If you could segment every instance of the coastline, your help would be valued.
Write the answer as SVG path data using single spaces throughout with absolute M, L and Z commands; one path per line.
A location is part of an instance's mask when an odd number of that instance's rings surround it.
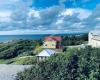
M 2 43 L 6 43 L 19 40 L 37 40 L 42 39 L 47 36 L 58 36 L 71 35 L 76 35 L 89 34 L 87 33 L 65 33 L 67 34 L 63 33 L 65 34 L 61 33 L 63 34 L 22 34 L 24 35 L 21 34 L 17 35 L 19 34 L 13 35 L 0 35 L 1 39 L 0 37 L 0 42 Z

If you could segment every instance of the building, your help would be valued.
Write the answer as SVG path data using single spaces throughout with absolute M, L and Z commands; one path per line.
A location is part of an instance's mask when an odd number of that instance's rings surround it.
M 51 49 L 45 49 L 37 55 L 37 60 L 39 61 L 43 61 L 47 58 L 55 54 L 55 51 Z
M 93 30 L 95 31 L 90 31 L 89 34 L 89 38 L 88 36 L 89 43 L 87 43 L 93 47 L 100 47 L 100 30 Z
M 61 48 L 61 37 L 59 36 L 48 36 L 50 37 L 45 37 L 44 39 L 43 48 L 47 48 L 52 49 Z
M 60 51 L 61 47 L 61 37 L 57 36 L 48 36 L 50 37 L 45 37 L 44 40 L 44 44 L 43 42 L 42 48 L 44 48 L 44 50 L 40 52 L 37 56 L 37 61 L 43 61 L 47 58 L 59 52 L 62 52 Z

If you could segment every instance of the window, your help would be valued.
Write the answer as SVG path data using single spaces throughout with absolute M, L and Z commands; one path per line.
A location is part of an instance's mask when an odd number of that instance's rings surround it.
M 55 46 L 53 43 L 52 46 Z

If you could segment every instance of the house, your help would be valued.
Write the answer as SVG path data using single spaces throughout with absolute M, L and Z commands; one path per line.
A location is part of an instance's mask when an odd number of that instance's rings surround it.
M 43 46 L 41 47 L 46 48 L 49 49 L 47 48 L 52 49 L 61 48 L 61 40 L 62 40 L 60 36 L 48 36 L 50 37 L 45 37 L 44 40 Z
M 45 49 L 37 55 L 37 60 L 39 61 L 43 61 L 47 58 L 55 54 L 55 51 L 51 49 Z
M 100 30 L 93 30 L 95 31 L 90 31 L 89 34 L 88 40 L 89 40 L 88 44 L 93 47 L 100 47 Z

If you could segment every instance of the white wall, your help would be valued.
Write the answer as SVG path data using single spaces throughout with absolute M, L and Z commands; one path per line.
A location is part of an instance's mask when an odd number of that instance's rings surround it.
M 93 47 L 100 47 L 100 38 L 96 36 L 93 36 L 93 33 L 89 32 L 88 39 L 89 40 L 88 43 L 90 45 Z

